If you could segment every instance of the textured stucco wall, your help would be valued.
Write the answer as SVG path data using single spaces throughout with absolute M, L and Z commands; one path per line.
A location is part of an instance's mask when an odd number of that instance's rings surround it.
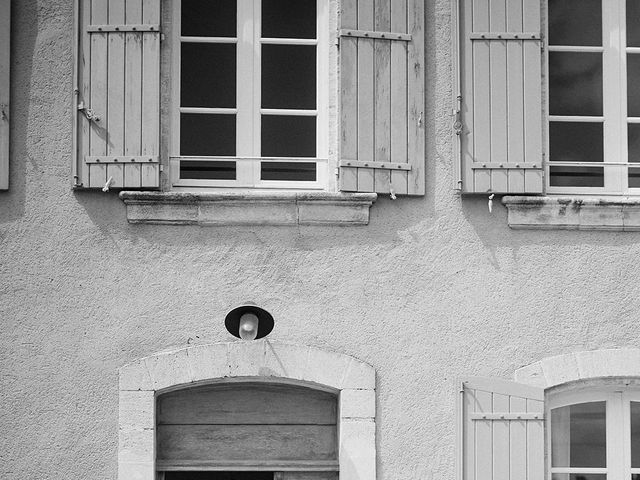
M 423 199 L 380 199 L 372 210 L 371 225 L 361 228 L 212 228 L 127 225 L 123 203 L 113 194 L 71 192 L 70 185 L 72 50 L 72 2 L 68 0 L 13 1 L 13 53 L 11 191 L 0 195 L 0 317 L 4 325 L 0 346 L 0 476 L 13 479 L 116 479 L 117 368 L 135 359 L 169 348 L 230 339 L 222 323 L 227 310 L 248 298 L 270 310 L 277 320 L 272 339 L 317 346 L 354 356 L 373 365 L 378 371 L 378 479 L 444 479 L 453 477 L 455 376 L 479 374 L 511 378 L 515 369 L 548 356 L 580 350 L 638 344 L 640 234 L 556 231 L 543 232 L 509 231 L 505 211 L 496 201 L 491 215 L 484 199 L 461 199 L 452 193 L 451 97 L 449 0 L 427 1 L 427 194 Z

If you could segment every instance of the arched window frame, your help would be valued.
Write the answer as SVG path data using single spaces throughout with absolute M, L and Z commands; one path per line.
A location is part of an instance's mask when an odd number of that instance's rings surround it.
M 338 393 L 339 411 L 338 440 L 340 480 L 376 479 L 375 419 L 375 370 L 369 365 L 353 357 L 312 347 L 261 340 L 252 342 L 234 342 L 195 346 L 149 356 L 122 367 L 119 371 L 119 423 L 118 478 L 122 480 L 155 480 L 155 407 L 157 395 L 173 389 L 224 381 L 263 381 L 288 382 L 314 388 L 325 388 Z

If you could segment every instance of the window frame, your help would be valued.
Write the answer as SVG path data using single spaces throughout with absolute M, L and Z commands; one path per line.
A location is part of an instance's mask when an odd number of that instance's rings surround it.
M 640 474 L 640 468 L 631 468 L 631 455 L 630 402 L 635 401 L 640 402 L 640 385 L 628 386 L 632 382 L 628 380 L 622 380 L 603 386 L 601 382 L 590 385 L 584 386 L 577 390 L 554 392 L 547 394 L 545 402 L 545 428 L 547 432 L 546 439 L 546 463 L 547 479 L 551 480 L 554 473 L 594 474 L 605 475 L 606 480 L 631 480 L 631 474 Z M 606 401 L 606 457 L 607 466 L 603 468 L 561 467 L 552 467 L 552 437 L 551 410 L 572 405 Z
M 543 100 L 544 113 L 543 140 L 546 153 L 544 162 L 545 192 L 552 195 L 570 194 L 589 195 L 640 195 L 640 188 L 628 188 L 628 172 L 633 163 L 628 161 L 627 123 L 640 123 L 640 117 L 627 117 L 627 55 L 633 51 L 640 55 L 640 48 L 626 47 L 626 0 L 602 0 L 602 46 L 571 46 L 549 45 L 549 0 L 542 2 L 543 10 L 545 47 L 543 53 L 544 76 L 543 85 L 545 94 Z M 602 52 L 603 86 L 603 117 L 571 116 L 551 116 L 549 102 L 550 85 L 549 52 Z M 552 162 L 550 156 L 550 122 L 555 120 L 560 122 L 593 120 L 603 123 L 603 141 L 604 157 L 602 162 Z M 604 187 L 567 187 L 551 186 L 551 170 L 553 166 L 603 167 Z M 618 42 L 607 42 L 607 38 L 612 37 L 617 31 Z M 640 172 L 640 162 L 637 168 Z
M 241 44 L 251 39 L 252 58 L 242 57 L 249 49 L 237 50 L 236 85 L 240 86 L 243 72 L 260 72 L 261 64 L 260 49 L 255 46 L 265 44 L 316 44 L 316 157 L 262 157 L 254 153 L 261 150 L 261 114 L 290 114 L 302 112 L 306 115 L 312 115 L 311 111 L 261 109 L 261 75 L 253 75 L 252 95 L 246 95 L 248 89 L 237 88 L 235 109 L 206 109 L 208 113 L 236 111 L 236 156 L 180 156 L 180 100 L 181 10 L 182 0 L 172 0 L 172 12 L 170 95 L 170 118 L 171 130 L 168 148 L 169 152 L 170 188 L 178 190 L 184 188 L 217 187 L 231 189 L 325 190 L 329 188 L 329 148 L 330 60 L 329 0 L 317 0 L 316 5 L 316 40 L 292 39 L 262 39 L 260 30 L 261 22 L 261 0 L 252 0 L 248 2 L 238 2 L 237 29 L 235 42 L 226 39 L 221 42 Z M 180 160 L 198 161 L 225 160 L 236 162 L 236 180 L 201 180 L 180 178 Z M 261 162 L 312 162 L 316 164 L 316 181 L 276 181 L 260 179 Z M 242 35 L 241 22 L 253 18 L 253 32 Z M 251 125 L 249 129 L 238 128 L 245 124 Z M 240 8 L 248 4 L 250 8 Z

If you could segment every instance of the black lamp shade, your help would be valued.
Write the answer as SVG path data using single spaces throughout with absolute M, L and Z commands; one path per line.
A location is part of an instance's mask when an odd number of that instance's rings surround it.
M 246 313 L 252 313 L 258 317 L 258 330 L 256 340 L 267 336 L 273 330 L 274 324 L 273 316 L 267 311 L 253 304 L 245 304 L 235 308 L 228 313 L 225 318 L 225 328 L 234 336 L 240 338 L 239 330 L 240 318 Z

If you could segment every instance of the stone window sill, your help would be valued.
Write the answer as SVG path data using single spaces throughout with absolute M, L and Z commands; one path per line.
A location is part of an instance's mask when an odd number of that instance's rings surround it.
M 514 229 L 547 229 L 580 230 L 628 231 L 640 231 L 640 197 L 622 197 L 542 196 L 506 196 L 501 199 L 508 211 L 508 225 Z
M 357 225 L 367 225 L 369 221 L 369 209 L 378 197 L 375 193 L 348 194 L 320 192 L 220 192 L 150 192 L 122 191 L 120 197 L 126 205 L 128 223 L 142 224 L 198 225 L 207 226 L 242 225 L 340 225 L 344 226 Z

